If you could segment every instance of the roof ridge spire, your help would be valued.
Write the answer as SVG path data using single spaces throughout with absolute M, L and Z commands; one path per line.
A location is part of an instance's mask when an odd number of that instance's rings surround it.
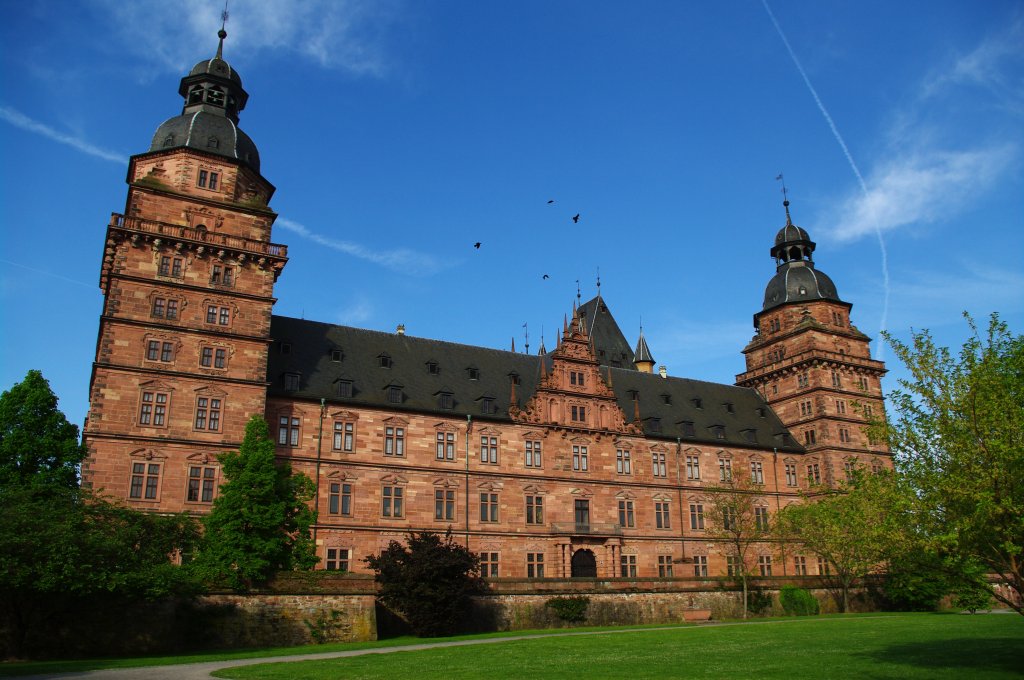
M 223 48 L 224 40 L 227 36 L 226 27 L 226 23 L 229 17 L 228 8 L 228 0 L 225 0 L 224 8 L 221 15 L 222 21 L 222 26 L 218 33 L 219 42 L 215 58 L 218 59 L 223 60 Z

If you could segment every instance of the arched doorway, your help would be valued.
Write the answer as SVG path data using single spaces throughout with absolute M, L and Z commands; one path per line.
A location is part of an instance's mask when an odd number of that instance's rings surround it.
M 571 559 L 571 577 L 597 577 L 597 570 L 596 559 L 593 552 L 588 549 L 580 549 L 575 552 Z

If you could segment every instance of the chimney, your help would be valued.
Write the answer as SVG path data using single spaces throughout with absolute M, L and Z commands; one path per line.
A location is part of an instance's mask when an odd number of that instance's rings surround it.
M 659 375 L 663 378 L 667 378 L 667 369 L 665 365 L 660 365 L 658 371 L 659 371 Z
M 398 324 L 396 329 L 396 333 L 399 335 L 405 335 L 405 325 L 403 324 Z

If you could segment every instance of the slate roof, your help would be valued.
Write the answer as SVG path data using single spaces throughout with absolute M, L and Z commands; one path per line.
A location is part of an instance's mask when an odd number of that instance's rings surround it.
M 596 358 L 602 365 L 626 368 L 635 370 L 633 350 L 620 329 L 602 297 L 598 296 L 579 306 L 579 313 L 585 320 L 588 333 L 595 351 Z
M 433 413 L 441 417 L 465 418 L 469 414 L 477 421 L 509 422 L 510 374 L 520 376 L 516 391 L 519 406 L 525 405 L 538 386 L 541 360 L 551 366 L 551 358 L 422 338 L 278 316 L 272 316 L 271 328 L 272 343 L 268 365 L 269 397 L 327 400 L 332 409 L 346 404 L 410 413 Z M 716 445 L 752 445 L 796 452 L 802 451 L 761 396 L 752 389 L 638 372 L 629 363 L 629 368 L 607 368 L 617 400 L 628 421 L 633 419 L 635 393 L 647 437 Z M 285 374 L 298 375 L 298 390 L 286 390 Z M 339 382 L 351 381 L 352 397 L 339 396 Z M 400 387 L 401 403 L 389 402 L 388 387 Z M 494 413 L 484 412 L 484 399 L 493 399 Z M 442 408 L 442 394 L 451 395 L 451 409 Z M 390 359 L 390 368 L 381 367 L 381 356 Z M 429 363 L 436 363 L 437 373 L 430 372 Z

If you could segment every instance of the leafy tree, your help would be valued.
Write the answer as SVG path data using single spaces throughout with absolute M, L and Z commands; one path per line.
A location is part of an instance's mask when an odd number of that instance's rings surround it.
M 776 530 L 779 535 L 799 543 L 828 562 L 830 572 L 820 575 L 842 612 L 848 611 L 850 590 L 856 581 L 881 568 L 902 537 L 900 516 L 906 511 L 894 477 L 890 474 L 866 475 L 858 469 L 847 484 L 816 498 L 807 498 L 805 503 L 788 505 L 779 515 Z
M 1023 615 L 1024 579 L 1024 336 L 1013 335 L 995 313 L 983 338 L 973 320 L 965 314 L 973 333 L 955 358 L 948 348 L 936 346 L 928 331 L 913 333 L 909 345 L 885 335 L 898 357 L 909 369 L 912 379 L 898 381 L 901 388 L 890 395 L 895 417 L 890 419 L 887 431 L 889 444 L 895 455 L 897 470 L 906 478 L 920 501 L 919 526 L 930 548 L 942 557 L 975 562 L 997 575 L 1016 592 L 1016 598 L 1000 592 L 993 594 L 1002 602 Z
M 304 474 L 291 474 L 290 465 L 275 463 L 274 445 L 269 436 L 268 426 L 261 416 L 255 414 L 247 424 L 242 444 L 238 452 L 228 452 L 218 456 L 225 480 L 209 514 L 203 519 L 204 537 L 193 567 L 209 582 L 244 590 L 266 582 L 276 571 L 313 568 L 318 560 L 309 532 L 316 515 L 307 502 L 313 498 L 313 483 Z
M 30 370 L 23 381 L 0 395 L 0 494 L 11 488 L 30 485 L 42 488 L 55 488 L 72 489 L 78 486 L 77 468 L 86 455 L 86 448 L 78 442 L 78 427 L 69 422 L 57 407 L 58 399 L 39 370 Z
M 707 488 L 705 495 L 711 500 L 705 514 L 708 521 L 707 536 L 718 543 L 727 557 L 732 559 L 734 576 L 742 584 L 743 602 L 743 618 L 747 618 L 750 607 L 749 580 L 753 574 L 751 560 L 752 547 L 773 537 L 767 522 L 767 506 L 757 505 L 757 494 L 763 492 L 763 486 L 754 482 L 742 472 L 736 471 L 729 479 L 714 487 Z
M 406 546 L 394 540 L 378 555 L 366 556 L 366 562 L 375 573 L 375 579 L 379 585 L 378 597 L 385 606 L 404 617 L 417 636 L 434 637 L 455 633 L 465 619 L 471 603 L 470 596 L 482 589 L 482 582 L 479 578 L 479 559 L 464 546 L 454 542 L 450 528 L 443 538 L 435 532 L 414 532 L 407 535 Z

